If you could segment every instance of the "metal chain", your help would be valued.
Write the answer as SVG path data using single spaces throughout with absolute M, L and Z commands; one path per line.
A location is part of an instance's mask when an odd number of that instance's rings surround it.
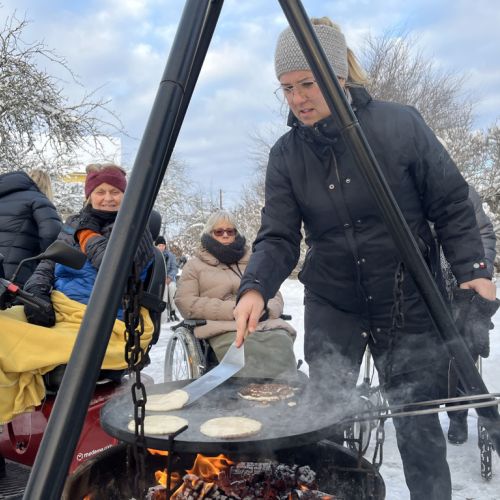
M 144 330 L 144 322 L 140 310 L 140 301 L 143 290 L 143 284 L 139 278 L 138 267 L 134 264 L 132 273 L 127 282 L 127 288 L 123 300 L 124 321 L 126 326 L 125 333 L 125 360 L 128 365 L 129 373 L 134 375 L 131 390 L 134 407 L 135 439 L 132 446 L 135 465 L 136 469 L 134 479 L 135 492 L 140 499 L 144 498 L 146 486 L 146 473 L 145 464 L 146 448 L 144 434 L 144 428 L 145 408 L 147 399 L 145 387 L 141 379 L 141 370 L 147 363 L 148 354 L 142 348 L 140 343 Z
M 492 480 L 492 450 L 493 446 L 491 441 L 487 430 L 479 419 L 478 424 L 478 446 L 480 450 L 481 476 L 487 480 Z
M 482 419 L 478 418 L 478 446 L 480 453 L 481 476 L 487 480 L 492 480 L 492 453 L 493 445 L 487 430 L 483 424 Z M 482 377 L 482 357 L 479 356 L 476 363 L 479 373 Z
M 392 375 L 393 355 L 394 344 L 398 333 L 404 326 L 404 311 L 403 313 L 404 302 L 403 287 L 405 266 L 403 262 L 400 262 L 396 271 L 393 292 L 394 301 L 391 310 L 391 327 L 389 330 L 388 341 L 387 358 L 385 366 L 385 387 L 389 388 Z M 384 427 L 385 419 L 381 418 L 378 423 L 376 431 L 376 439 L 372 462 L 373 466 L 378 470 L 382 464 L 383 458 L 383 446 L 385 439 L 385 431 Z
M 403 262 L 400 262 L 396 271 L 393 292 L 394 301 L 391 310 L 391 327 L 389 331 L 388 340 L 387 361 L 385 367 L 385 383 L 386 387 L 390 386 L 391 379 L 392 375 L 393 355 L 394 344 L 399 331 L 403 328 L 405 319 L 403 310 L 404 304 L 404 300 L 403 287 L 405 267 Z
M 344 440 L 347 444 L 347 447 L 352 451 L 358 453 L 360 450 L 361 446 L 356 438 L 355 434 L 354 433 L 354 424 L 347 426 L 344 432 L 345 436 L 344 435 Z
M 385 439 L 385 430 L 384 426 L 385 422 L 385 419 L 379 419 L 376 432 L 376 439 L 375 443 L 373 456 L 372 460 L 372 464 L 375 468 L 378 471 L 382 464 L 383 460 L 383 446 Z

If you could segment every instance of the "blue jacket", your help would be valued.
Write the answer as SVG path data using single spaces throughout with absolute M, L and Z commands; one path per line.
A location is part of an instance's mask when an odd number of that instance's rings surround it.
M 56 264 L 50 260 L 43 260 L 38 266 L 32 276 L 23 289 L 36 294 L 40 292 L 48 294 L 52 288 L 60 291 L 70 298 L 84 304 L 88 303 L 98 271 L 100 267 L 109 238 L 114 224 L 110 223 L 101 229 L 102 235 L 91 239 L 87 244 L 86 250 L 87 260 L 82 269 L 76 270 L 60 264 Z M 140 277 L 143 281 L 153 260 L 153 243 L 150 231 L 146 230 L 140 242 L 134 259 L 141 270 Z M 74 239 L 75 228 L 79 222 L 80 214 L 69 218 L 57 238 L 68 244 L 78 246 Z M 117 317 L 122 320 L 123 314 L 121 307 L 118 311 Z
M 68 297 L 83 304 L 88 304 L 93 287 L 97 274 L 98 269 L 92 266 L 88 258 L 83 267 L 79 270 L 71 268 L 61 264 L 56 264 L 55 269 L 55 276 L 54 289 L 63 293 Z M 140 277 L 141 280 L 145 280 L 147 272 L 152 262 L 151 260 L 142 271 Z M 121 305 L 117 313 L 117 318 L 123 320 L 123 310 Z
M 55 276 L 54 289 L 64 293 L 67 297 L 84 304 L 88 303 L 97 274 L 97 270 L 88 259 L 80 270 L 73 269 L 61 264 L 56 264 L 54 276 Z
M 171 278 L 173 282 L 175 282 L 178 271 L 178 269 L 175 255 L 170 251 L 166 249 L 163 253 L 166 265 L 166 271 L 167 277 Z

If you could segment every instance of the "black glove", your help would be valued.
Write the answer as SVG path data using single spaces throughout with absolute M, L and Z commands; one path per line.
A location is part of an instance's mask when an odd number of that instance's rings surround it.
M 489 357 L 490 349 L 489 330 L 493 327 L 491 319 L 499 307 L 500 303 L 498 299 L 491 301 L 486 299 L 471 289 L 462 289 L 458 288 L 453 290 L 453 316 L 459 330 L 462 334 L 474 360 L 478 356 L 485 358 Z
M 24 303 L 24 311 L 27 319 L 30 324 L 33 324 L 46 327 L 52 327 L 56 324 L 55 313 L 51 301 L 50 295 L 45 288 L 31 287 L 28 291 L 37 297 L 52 305 L 49 311 L 42 311 L 35 307 Z

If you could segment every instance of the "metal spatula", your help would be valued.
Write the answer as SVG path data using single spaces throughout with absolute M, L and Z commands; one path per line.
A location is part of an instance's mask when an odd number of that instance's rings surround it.
M 220 364 L 198 379 L 184 387 L 181 388 L 188 393 L 189 397 L 187 405 L 192 403 L 237 373 L 243 368 L 245 363 L 244 350 L 244 344 L 238 349 L 233 341 L 220 363 Z

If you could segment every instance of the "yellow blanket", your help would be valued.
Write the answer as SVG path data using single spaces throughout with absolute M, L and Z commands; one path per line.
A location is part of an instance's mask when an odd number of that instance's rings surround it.
M 28 324 L 21 305 L 0 312 L 0 424 L 8 422 L 17 414 L 32 410 L 39 405 L 45 396 L 45 391 L 42 375 L 59 365 L 68 363 L 82 320 L 86 306 L 70 299 L 60 292 L 54 291 L 51 297 L 56 315 L 56 325 L 51 328 Z M 111 335 L 102 367 L 106 369 L 123 369 L 127 367 L 124 357 L 125 342 L 124 337 L 125 325 L 121 320 L 116 320 Z M 141 338 L 141 346 L 145 348 L 152 338 L 153 326 L 147 310 L 143 309 L 142 314 L 144 318 L 144 333 Z

